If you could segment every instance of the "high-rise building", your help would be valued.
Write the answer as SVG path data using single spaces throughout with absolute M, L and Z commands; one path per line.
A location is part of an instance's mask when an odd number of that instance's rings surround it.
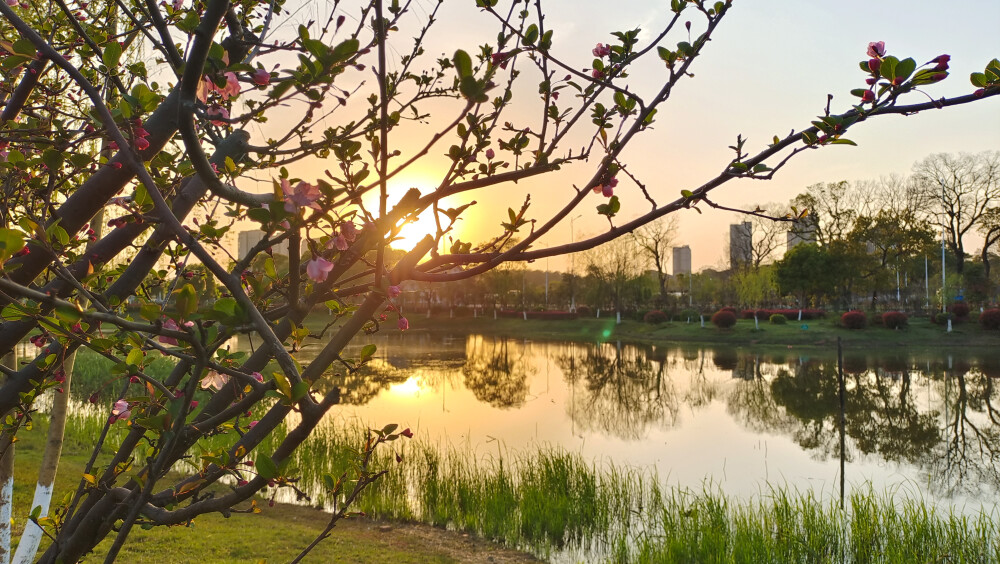
M 673 247 L 672 251 L 673 269 L 673 275 L 675 276 L 679 274 L 692 274 L 691 252 L 690 247 L 686 245 L 678 247 Z
M 258 244 L 264 238 L 265 232 L 258 230 L 249 230 L 240 232 L 238 238 L 238 258 L 244 258 L 252 247 Z M 288 240 L 284 240 L 271 248 L 274 253 L 288 256 Z
M 815 223 L 809 222 L 799 222 L 793 224 L 792 228 L 786 233 L 786 253 L 791 250 L 796 246 L 804 243 L 811 244 L 816 242 L 816 227 Z
M 735 270 L 741 266 L 749 264 L 752 259 L 752 225 L 749 221 L 730 225 L 730 269 Z

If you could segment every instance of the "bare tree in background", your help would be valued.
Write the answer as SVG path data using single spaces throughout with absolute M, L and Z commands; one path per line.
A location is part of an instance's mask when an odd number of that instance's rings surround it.
M 659 289 L 659 300 L 661 305 L 667 302 L 667 281 L 668 277 L 667 266 L 672 248 L 677 234 L 677 222 L 675 216 L 668 216 L 650 223 L 638 229 L 632 234 L 641 251 L 653 266 L 657 273 Z
M 964 238 L 981 224 L 985 212 L 995 205 L 1000 197 L 1000 151 L 989 151 L 976 154 L 964 153 L 957 155 L 943 153 L 931 155 L 914 165 L 914 173 L 920 189 L 927 198 L 936 200 L 940 208 L 937 212 L 946 234 L 946 242 L 956 256 L 957 263 L 956 272 L 962 274 L 966 255 Z

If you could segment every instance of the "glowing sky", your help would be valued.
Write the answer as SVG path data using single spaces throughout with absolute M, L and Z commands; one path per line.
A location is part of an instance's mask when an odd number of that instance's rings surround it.
M 992 57 L 1000 57 L 1000 37 L 990 27 L 1000 19 L 1000 2 L 985 0 L 942 2 L 890 0 L 880 2 L 775 0 L 738 0 L 693 69 L 696 78 L 684 81 L 658 115 L 655 130 L 639 138 L 626 154 L 628 162 L 661 204 L 715 176 L 732 157 L 729 148 L 739 132 L 749 138 L 748 151 L 755 154 L 775 135 L 803 129 L 823 110 L 828 92 L 834 95 L 833 111 L 845 111 L 855 100 L 848 91 L 864 86 L 864 74 L 857 68 L 869 41 L 882 40 L 891 54 L 924 62 L 944 52 L 952 56 L 950 78 L 927 89 L 933 97 L 961 95 L 973 91 L 967 75 L 981 70 Z M 734 181 L 714 193 L 717 202 L 731 206 L 787 201 L 812 183 L 873 178 L 893 173 L 907 174 L 914 162 L 934 152 L 975 152 L 1000 148 L 1000 100 L 994 98 L 975 104 L 908 117 L 888 116 L 862 124 L 848 134 L 860 147 L 835 146 L 807 152 L 792 161 L 772 182 Z M 665 24 L 670 14 L 667 0 L 623 0 L 612 2 L 550 0 L 544 4 L 547 27 L 555 30 L 553 53 L 581 69 L 590 65 L 593 44 L 612 40 L 608 32 L 640 27 L 651 32 Z M 499 232 L 500 212 L 519 205 L 527 191 L 532 192 L 533 216 L 543 220 L 574 193 L 572 185 L 587 182 L 594 167 L 582 166 L 553 177 L 453 200 L 452 205 L 474 199 L 479 202 L 466 217 L 458 236 L 475 243 Z M 474 0 L 446 0 L 440 13 L 439 34 L 428 47 L 428 57 L 450 56 L 457 47 L 475 53 L 476 46 L 496 36 L 496 22 L 474 8 Z M 733 213 L 707 210 L 701 215 L 689 210 L 680 216 L 679 244 L 691 245 L 694 269 L 720 264 L 729 225 L 738 219 Z M 593 208 L 604 200 L 595 194 L 576 211 L 575 235 L 598 233 L 608 224 Z M 624 186 L 616 192 L 622 199 L 621 221 L 649 211 L 642 194 L 633 187 Z M 660 65 L 637 68 L 629 81 L 641 96 L 657 86 L 665 71 Z M 405 175 L 393 184 L 399 189 L 416 186 L 425 191 L 436 183 L 432 163 Z M 569 242 L 570 230 L 568 222 L 545 239 L 542 246 Z M 451 142 L 447 142 L 430 151 L 437 164 Z M 415 14 L 422 13 L 435 2 L 417 0 Z M 415 133 L 428 135 L 438 123 L 433 122 Z M 910 103 L 927 100 L 919 94 L 911 94 Z M 665 44 L 673 46 L 683 37 L 671 37 Z M 451 119 L 452 114 L 441 112 L 439 120 Z M 415 34 L 408 30 L 401 34 L 406 39 Z M 311 172 L 295 171 L 306 179 Z

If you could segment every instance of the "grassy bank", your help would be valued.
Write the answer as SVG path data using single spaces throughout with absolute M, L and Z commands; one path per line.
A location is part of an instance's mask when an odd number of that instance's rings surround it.
M 840 327 L 836 317 L 799 322 L 791 320 L 786 325 L 773 325 L 764 320 L 755 328 L 753 320 L 739 320 L 734 328 L 722 330 L 712 326 L 707 319 L 704 328 L 696 321 L 690 323 L 674 322 L 655 325 L 629 320 L 616 325 L 613 317 L 606 319 L 585 318 L 574 320 L 528 320 L 514 319 L 426 317 L 414 314 L 409 318 L 411 330 L 460 333 L 481 333 L 539 340 L 559 340 L 583 342 L 618 340 L 640 344 L 685 343 L 704 345 L 759 346 L 806 346 L 829 347 L 840 337 L 847 346 L 887 348 L 913 347 L 930 348 L 994 347 L 1000 343 L 1000 333 L 983 329 L 976 323 L 957 324 L 951 333 L 923 318 L 911 319 L 908 328 L 893 331 L 880 326 L 872 326 L 859 330 L 848 330 Z
M 390 468 L 390 473 L 360 498 L 358 509 L 381 519 L 410 520 L 475 533 L 508 546 L 529 550 L 545 559 L 562 553 L 564 560 L 627 562 L 870 562 L 890 563 L 939 562 L 990 563 L 1000 561 L 1000 536 L 995 513 L 967 516 L 940 509 L 926 502 L 860 487 L 847 501 L 844 512 L 830 499 L 819 499 L 811 492 L 800 492 L 774 487 L 748 499 L 730 498 L 711 485 L 700 491 L 663 487 L 658 478 L 646 471 L 606 463 L 595 465 L 577 455 L 553 448 L 524 452 L 497 451 L 486 455 L 455 447 L 432 444 L 419 440 L 394 443 L 377 454 L 374 467 Z M 300 485 L 313 493 L 312 504 L 323 505 L 332 502 L 321 486 L 323 473 L 338 475 L 349 467 L 355 445 L 362 441 L 362 431 L 325 425 L 297 452 L 293 464 L 301 478 Z M 263 452 L 271 451 L 273 443 L 262 445 Z M 222 445 L 228 440 L 221 435 L 215 439 Z
M 319 533 L 328 521 L 329 514 L 312 507 L 279 503 L 271 507 L 263 500 L 260 514 L 234 513 L 229 519 L 217 514 L 201 516 L 187 526 L 142 530 L 137 527 L 119 557 L 119 561 L 134 563 L 156 563 L 167 562 L 183 564 L 267 562 L 288 562 Z M 341 521 L 332 537 L 323 542 L 305 561 L 316 563 L 354 563 L 385 562 L 421 564 L 426 563 L 441 564 L 461 562 L 527 562 L 535 560 L 528 555 L 503 549 L 485 541 L 429 527 L 402 523 L 383 523 L 364 518 Z M 38 417 L 34 429 L 20 432 L 16 450 L 14 505 L 14 542 L 18 539 L 25 523 L 24 516 L 28 514 L 47 432 L 45 417 Z M 64 496 L 75 491 L 103 416 L 94 412 L 89 415 L 78 415 L 71 418 L 57 480 L 53 505 L 61 504 Z M 107 539 L 87 561 L 101 561 L 112 541 Z M 114 444 L 125 428 L 118 424 L 109 444 Z M 43 539 L 43 550 L 49 541 Z

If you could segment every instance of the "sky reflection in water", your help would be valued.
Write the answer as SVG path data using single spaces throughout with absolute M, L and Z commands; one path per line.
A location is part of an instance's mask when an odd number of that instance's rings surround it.
M 595 461 L 653 469 L 668 483 L 698 489 L 708 481 L 730 494 L 745 497 L 767 491 L 769 484 L 813 490 L 832 497 L 839 495 L 839 398 L 835 351 L 768 354 L 740 350 L 523 341 L 474 335 L 451 338 L 421 334 L 375 336 L 354 346 L 375 343 L 379 349 L 366 374 L 332 379 L 327 385 L 342 386 L 345 405 L 334 409 L 325 424 L 359 421 L 377 427 L 393 421 L 429 440 L 471 449 L 483 458 L 504 451 L 555 445 Z M 944 500 L 973 511 L 1000 492 L 1000 397 L 1000 358 L 963 360 L 918 356 L 899 351 L 883 356 L 857 356 L 845 351 L 846 475 L 848 486 L 870 481 L 876 489 L 897 488 L 913 496 Z

